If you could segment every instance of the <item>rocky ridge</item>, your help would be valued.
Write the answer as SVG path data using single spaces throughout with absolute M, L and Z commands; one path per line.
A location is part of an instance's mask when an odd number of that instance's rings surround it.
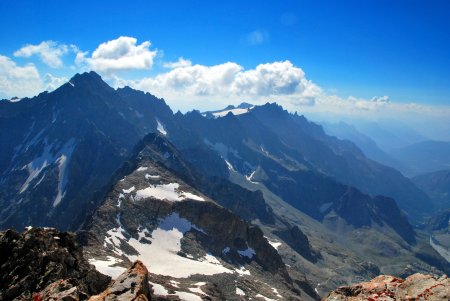
M 375 278 L 370 281 L 352 285 L 340 287 L 332 292 L 325 298 L 321 301 L 361 301 L 365 300 L 369 301 L 418 300 L 443 301 L 447 301 L 450 295 L 450 280 L 445 274 L 439 278 L 431 276 L 417 273 L 404 279 L 398 278 L 391 276 L 382 275 Z
M 234 300 L 255 298 L 259 295 L 272 299 L 301 300 L 310 300 L 318 298 L 303 274 L 293 281 L 277 251 L 264 236 L 260 228 L 242 219 L 237 215 L 223 207 L 179 177 L 176 171 L 184 170 L 184 178 L 189 178 L 189 169 L 167 140 L 160 136 L 149 134 L 143 142 L 142 147 L 120 172 L 101 205 L 84 228 L 85 256 L 101 271 L 115 278 L 128 266 L 136 260 L 141 260 L 150 270 L 150 281 L 157 289 L 156 295 L 163 297 L 174 295 L 187 296 L 194 299 L 204 296 L 213 300 Z
M 0 300 L 32 300 L 36 301 L 45 300 L 86 300 L 90 295 L 98 293 L 105 289 L 111 278 L 100 273 L 83 257 L 82 249 L 76 241 L 75 233 L 61 232 L 51 228 L 32 228 L 21 233 L 11 230 L 0 232 Z

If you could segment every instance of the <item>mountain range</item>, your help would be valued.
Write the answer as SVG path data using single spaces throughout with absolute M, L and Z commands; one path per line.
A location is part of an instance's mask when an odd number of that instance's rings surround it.
M 0 101 L 0 168 L 0 228 L 50 227 L 77 232 L 87 258 L 101 272 L 116 278 L 133 260 L 140 259 L 149 268 L 150 280 L 163 296 L 174 290 L 181 296 L 186 294 L 216 296 L 217 300 L 247 298 L 313 300 L 339 285 L 368 280 L 383 272 L 405 277 L 415 272 L 449 273 L 450 264 L 430 246 L 428 232 L 414 227 L 434 212 L 432 197 L 395 169 L 367 157 L 354 143 L 328 135 L 322 127 L 297 114 L 291 114 L 275 103 L 258 106 L 244 104 L 210 112 L 173 113 L 161 98 L 128 87 L 115 89 L 106 84 L 97 73 L 76 74 L 71 80 L 54 91 L 16 102 Z M 190 290 L 197 283 L 209 283 L 202 293 Z

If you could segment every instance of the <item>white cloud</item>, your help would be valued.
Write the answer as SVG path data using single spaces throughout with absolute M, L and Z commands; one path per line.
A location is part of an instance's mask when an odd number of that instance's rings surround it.
M 172 69 L 177 68 L 183 67 L 187 67 L 192 65 L 192 62 L 189 60 L 182 57 L 181 57 L 175 62 L 167 62 L 163 64 L 163 67 Z
M 48 73 L 42 78 L 39 73 L 35 65 L 31 63 L 21 66 L 17 65 L 17 63 L 7 56 L 0 55 L 0 98 L 8 98 L 17 97 L 21 98 L 34 96 L 44 91 L 50 91 L 54 90 L 63 84 L 69 80 L 64 77 L 58 77 Z
M 256 45 L 261 44 L 268 40 L 269 36 L 270 35 L 266 32 L 268 31 L 258 30 L 254 30 L 256 31 L 250 32 L 251 33 L 247 34 L 246 39 L 247 43 L 251 45 Z
M 273 97 L 277 97 L 281 100 L 285 98 L 294 101 L 312 104 L 315 97 L 322 93 L 320 88 L 306 78 L 303 70 L 295 66 L 289 61 L 262 64 L 253 69 L 246 70 L 236 63 L 230 62 L 212 66 L 185 64 L 172 64 L 173 69 L 167 72 L 158 74 L 157 76 L 144 78 L 136 81 L 118 81 L 115 85 L 122 85 L 126 84 L 145 91 L 164 97 L 170 101 L 200 101 L 204 99 L 213 100 L 223 103 L 231 103 L 246 100 L 256 103 L 262 103 Z
M 32 96 L 40 92 L 43 86 L 43 84 L 38 71 L 34 64 L 27 64 L 23 66 L 19 66 L 12 60 L 8 57 L 0 55 L 0 93 L 1 97 L 12 97 L 17 96 L 19 97 Z
M 286 95 L 290 95 L 295 94 L 299 96 L 310 97 L 314 97 L 321 93 L 320 88 L 305 78 L 305 74 L 301 68 L 296 67 L 289 61 L 285 61 L 283 62 L 277 62 L 258 65 L 255 69 L 241 72 L 236 76 L 232 89 L 237 94 L 245 94 L 257 96 Z
M 69 81 L 69 79 L 65 77 L 58 77 L 53 75 L 49 73 L 48 73 L 44 76 L 45 90 L 50 91 L 52 91 L 56 89 L 65 83 Z
M 63 63 L 61 57 L 67 53 L 69 49 L 68 45 L 63 44 L 59 44 L 56 42 L 50 40 L 48 41 L 44 41 L 37 45 L 33 45 L 29 44 L 25 46 L 14 52 L 14 56 L 19 57 L 30 57 L 34 55 L 38 55 L 42 62 L 53 68 L 59 68 L 63 66 Z
M 137 45 L 137 38 L 122 36 L 116 39 L 106 42 L 99 45 L 90 58 L 86 58 L 85 60 L 93 70 L 106 74 L 111 74 L 117 71 L 152 69 L 154 59 L 157 54 L 157 50 L 153 51 L 149 50 L 151 43 L 146 41 L 139 45 Z M 86 55 L 86 53 L 80 53 L 76 58 L 80 63 Z

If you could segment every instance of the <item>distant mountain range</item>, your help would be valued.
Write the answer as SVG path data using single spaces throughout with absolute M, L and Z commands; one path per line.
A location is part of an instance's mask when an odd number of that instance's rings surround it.
M 65 230 L 78 230 L 87 258 L 101 271 L 114 276 L 139 257 L 149 268 L 153 283 L 163 292 L 173 289 L 173 283 L 184 279 L 179 286 L 180 295 L 199 282 L 215 283 L 210 292 L 231 300 L 242 294 L 256 298 L 260 286 L 262 296 L 269 298 L 294 298 L 301 294 L 305 300 L 314 299 L 338 285 L 369 279 L 383 273 L 404 276 L 416 271 L 450 271 L 450 265 L 430 245 L 426 233 L 411 226 L 433 212 L 431 197 L 396 170 L 370 159 L 354 143 L 328 135 L 322 127 L 297 114 L 291 114 L 275 103 L 258 106 L 244 104 L 210 112 L 173 113 L 163 100 L 150 94 L 128 88 L 112 89 L 94 71 L 75 76 L 55 91 L 14 102 L 0 101 L 0 168 L 0 227 L 22 229 L 28 226 L 50 226 Z
M 431 199 L 435 202 L 435 207 L 442 209 L 450 208 L 450 170 L 440 170 L 442 171 L 433 172 L 417 176 L 412 179 L 416 185 L 429 195 Z
M 344 140 L 348 140 L 354 143 L 367 157 L 384 165 L 392 167 L 406 174 L 409 172 L 408 167 L 402 164 L 401 161 L 396 159 L 380 148 L 374 140 L 360 131 L 354 126 L 350 124 L 344 122 L 334 123 L 327 123 L 323 122 L 322 125 L 326 133 L 331 136 L 335 136 L 340 139 Z
M 442 141 L 433 141 L 419 135 L 406 128 L 402 131 L 407 133 L 399 137 L 391 133 L 375 123 L 354 126 L 344 122 L 341 122 L 332 124 L 328 123 L 323 123 L 324 130 L 330 135 L 353 142 L 362 150 L 367 157 L 388 166 L 393 167 L 409 177 L 450 168 L 450 142 Z M 386 139 L 390 136 L 392 138 L 385 141 L 379 137 Z M 408 139 L 399 138 L 401 137 L 408 137 Z M 396 129 L 401 133 L 400 129 Z
M 425 141 L 417 143 L 408 146 L 392 150 L 391 155 L 398 160 L 401 160 L 402 163 L 410 169 L 412 175 L 418 175 L 426 173 L 434 172 L 446 169 L 450 169 L 450 142 L 442 141 Z

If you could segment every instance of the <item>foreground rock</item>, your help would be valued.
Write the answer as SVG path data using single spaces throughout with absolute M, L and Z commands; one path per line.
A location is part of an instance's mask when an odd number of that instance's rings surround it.
M 101 294 L 91 297 L 88 301 L 121 301 L 119 300 L 142 301 L 151 300 L 151 296 L 147 269 L 141 261 L 136 261 L 132 266 L 132 267 L 123 273 Z
M 422 300 L 445 301 L 449 300 L 450 292 L 450 279 L 445 275 L 439 278 L 428 275 L 419 274 L 419 273 L 408 277 L 404 280 L 396 277 L 382 275 L 375 278 L 370 281 L 357 284 L 350 286 L 343 286 L 330 293 L 323 301 L 342 301 L 346 300 L 351 301 L 367 300 L 371 301 L 392 300 Z
M 54 229 L 35 228 L 27 230 L 20 234 L 14 230 L 8 230 L 0 233 L 0 300 L 34 300 L 38 301 L 45 300 L 86 300 L 91 294 L 97 294 L 105 289 L 110 281 L 110 277 L 104 275 L 95 270 L 82 255 L 82 251 L 76 242 L 74 233 L 60 232 Z

